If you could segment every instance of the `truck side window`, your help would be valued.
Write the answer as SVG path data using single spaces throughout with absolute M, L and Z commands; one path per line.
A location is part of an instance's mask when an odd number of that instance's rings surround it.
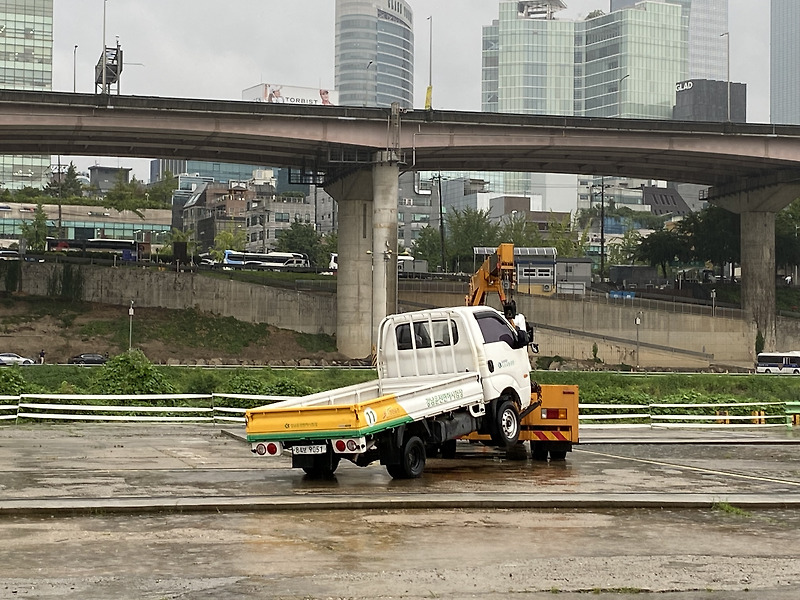
M 487 313 L 483 314 L 476 314 L 475 317 L 478 323 L 484 339 L 484 343 L 505 342 L 513 349 L 516 337 L 514 333 L 506 321 L 493 313 Z
M 414 323 L 415 343 L 417 348 L 427 348 L 431 347 L 431 339 L 430 335 L 428 331 L 427 323 L 417 322 L 419 323 Z
M 412 345 L 411 332 L 409 324 L 400 324 L 396 329 L 397 346 L 398 350 L 407 350 L 412 349 Z
M 449 321 L 444 320 L 440 321 L 432 321 L 432 327 L 434 346 L 438 347 L 454 345 L 458 342 L 458 332 L 456 324 L 454 321 Z M 448 329 L 448 323 L 450 326 Z

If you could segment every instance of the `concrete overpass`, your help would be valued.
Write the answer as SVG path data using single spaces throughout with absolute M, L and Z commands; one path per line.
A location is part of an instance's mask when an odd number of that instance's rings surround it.
M 0 154 L 44 154 L 179 158 L 293 167 L 324 186 L 338 200 L 340 213 L 340 269 L 337 326 L 340 349 L 348 355 L 366 355 L 376 322 L 394 305 L 393 277 L 386 277 L 395 269 L 397 177 L 401 170 L 472 170 L 571 173 L 664 179 L 712 186 L 710 200 L 742 215 L 743 306 L 764 334 L 768 349 L 775 345 L 774 236 L 775 212 L 800 195 L 800 127 L 751 124 L 711 123 L 539 116 L 341 107 L 317 107 L 225 101 L 55 93 L 0 91 Z

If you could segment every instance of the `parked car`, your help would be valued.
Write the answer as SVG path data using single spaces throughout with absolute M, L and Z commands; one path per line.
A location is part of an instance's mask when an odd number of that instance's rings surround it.
M 68 364 L 93 365 L 101 365 L 107 363 L 107 357 L 98 353 L 82 353 L 68 358 Z
M 0 353 L 0 362 L 3 365 L 32 365 L 36 362 L 33 359 L 21 356 L 17 354 L 13 353 Z

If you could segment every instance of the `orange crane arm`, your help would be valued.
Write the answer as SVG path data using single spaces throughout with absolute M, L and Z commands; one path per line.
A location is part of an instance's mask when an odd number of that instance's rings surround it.
M 469 292 L 466 298 L 466 305 L 471 306 L 483 305 L 489 293 L 496 292 L 505 308 L 515 287 L 515 277 L 514 248 L 513 244 L 501 244 L 495 253 L 487 258 L 475 274 L 471 277 Z

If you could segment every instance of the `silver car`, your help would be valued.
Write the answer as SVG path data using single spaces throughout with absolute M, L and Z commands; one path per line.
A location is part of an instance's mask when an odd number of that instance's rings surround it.
M 17 354 L 13 353 L 0 353 L 0 363 L 3 365 L 33 365 L 35 361 L 31 358 L 23 357 Z

